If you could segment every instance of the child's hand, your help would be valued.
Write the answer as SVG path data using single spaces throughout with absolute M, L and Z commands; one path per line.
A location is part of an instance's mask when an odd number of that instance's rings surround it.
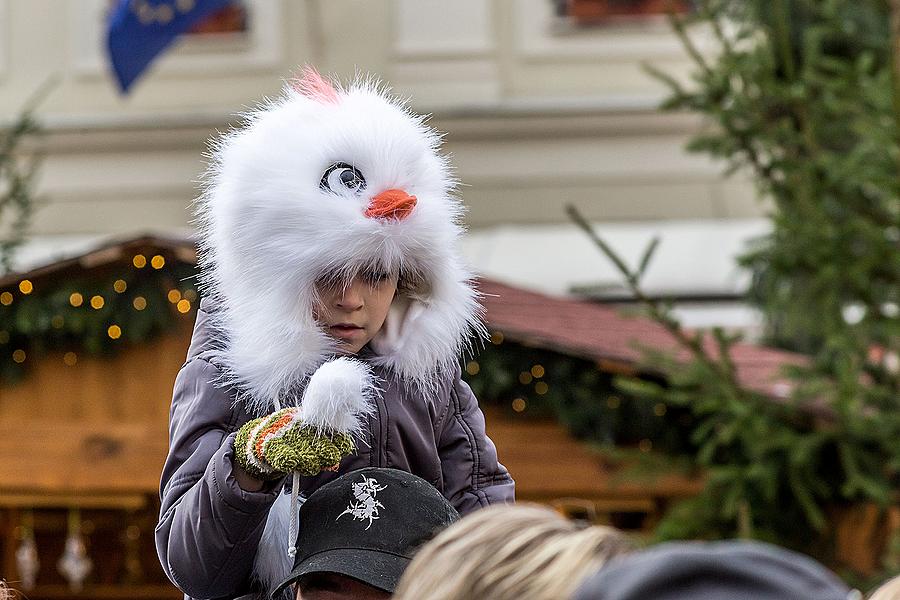
M 342 357 L 324 364 L 313 374 L 306 388 L 300 407 L 289 407 L 247 423 L 241 427 L 235 439 L 235 457 L 238 464 L 252 477 L 261 480 L 273 480 L 295 471 L 308 476 L 317 474 L 323 470 L 337 469 L 340 461 L 354 450 L 352 435 L 363 429 L 359 418 L 373 412 L 371 400 L 374 391 L 374 378 L 368 366 L 358 361 Z
M 237 461 L 252 477 L 263 480 L 276 479 L 297 470 L 303 475 L 314 475 L 324 470 L 337 467 L 343 457 L 351 453 L 355 447 L 351 437 L 345 433 L 324 433 L 303 423 L 300 417 L 300 408 L 290 407 L 247 423 L 239 430 L 235 443 Z

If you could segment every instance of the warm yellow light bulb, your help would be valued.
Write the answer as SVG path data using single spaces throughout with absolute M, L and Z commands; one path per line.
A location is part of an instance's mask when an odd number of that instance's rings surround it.
M 526 409 L 527 404 L 525 400 L 521 398 L 517 398 L 512 401 L 512 409 L 516 412 L 522 412 Z
M 33 285 L 31 281 L 26 279 L 21 281 L 18 286 L 21 293 L 26 295 L 30 294 L 33 290 Z
M 15 363 L 23 363 L 26 359 L 26 355 L 25 351 L 21 349 L 17 349 L 12 353 L 12 357 Z
M 137 268 L 143 268 L 147 265 L 147 260 L 145 256 L 141 254 L 133 256 L 133 265 Z
M 174 304 L 178 303 L 181 298 L 181 294 L 179 290 L 175 289 L 171 289 L 167 294 L 168 301 Z
M 480 366 L 478 362 L 473 360 L 474 361 L 469 361 L 466 365 L 466 371 L 469 375 L 473 375 L 473 376 L 478 374 L 480 370 Z
M 544 376 L 545 370 L 543 366 L 539 364 L 533 365 L 530 371 L 534 378 L 540 378 Z
M 191 302 L 185 299 L 181 299 L 177 304 L 177 309 L 180 313 L 185 314 L 191 310 Z
M 9 292 L 2 292 L 0 295 L 0 303 L 4 306 L 9 306 L 13 301 L 13 295 Z
M 105 301 L 103 297 L 99 295 L 96 295 L 91 298 L 90 303 L 93 308 L 97 310 L 101 309 L 105 305 Z
M 158 270 L 163 268 L 165 264 L 165 258 L 160 255 L 154 255 L 151 260 L 151 264 L 152 268 Z
M 127 287 L 127 282 L 121 279 L 117 279 L 113 285 L 113 289 L 118 293 L 122 293 L 126 291 Z
M 142 296 L 138 296 L 134 298 L 132 303 L 135 310 L 142 311 L 147 307 L 147 300 Z
M 70 295 L 69 300 L 70 304 L 74 307 L 80 307 L 83 303 L 83 297 L 79 292 L 75 292 Z
M 114 324 L 108 327 L 107 333 L 110 338 L 115 340 L 120 338 L 122 334 L 122 330 L 119 326 Z

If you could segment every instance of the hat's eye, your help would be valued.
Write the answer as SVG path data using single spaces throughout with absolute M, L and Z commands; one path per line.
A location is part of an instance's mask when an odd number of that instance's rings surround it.
M 354 193 L 360 193 L 366 186 L 366 182 L 361 172 L 353 166 L 342 162 L 338 162 L 333 164 L 325 171 L 320 182 L 320 188 L 324 190 L 339 193 L 348 190 Z

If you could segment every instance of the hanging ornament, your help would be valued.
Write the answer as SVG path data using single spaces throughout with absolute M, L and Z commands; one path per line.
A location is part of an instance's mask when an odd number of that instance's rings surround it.
M 141 531 L 139 526 L 135 522 L 133 514 L 128 520 L 129 524 L 124 533 L 124 539 L 125 555 L 124 566 L 125 570 L 124 577 L 124 581 L 129 584 L 134 585 L 142 582 L 144 574 L 140 556 L 140 543 Z
M 23 513 L 21 527 L 21 538 L 20 543 L 15 552 L 16 567 L 20 578 L 20 584 L 23 590 L 29 591 L 34 588 L 36 581 L 36 577 L 40 567 L 37 549 L 34 537 L 33 526 L 33 514 L 30 509 Z
M 75 508 L 69 511 L 68 528 L 68 533 L 63 554 L 59 560 L 57 566 L 58 570 L 68 582 L 71 590 L 78 593 L 83 587 L 83 582 L 92 569 L 92 560 L 87 556 L 86 547 L 81 532 L 80 512 Z

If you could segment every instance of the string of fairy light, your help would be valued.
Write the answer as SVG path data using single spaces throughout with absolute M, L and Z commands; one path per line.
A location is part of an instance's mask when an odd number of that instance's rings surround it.
M 25 367 L 48 350 L 57 351 L 67 368 L 78 365 L 81 353 L 96 354 L 115 350 L 125 342 L 138 343 L 176 322 L 179 317 L 190 317 L 199 297 L 194 285 L 197 266 L 182 260 L 167 259 L 163 253 L 129 253 L 120 264 L 85 272 L 83 280 L 58 278 L 22 279 L 0 292 L 0 381 L 22 377 Z M 593 418 L 598 425 L 593 429 L 582 429 L 581 436 L 594 439 L 626 438 L 644 452 L 658 447 L 661 424 L 670 415 L 663 403 L 641 407 L 612 386 L 612 375 L 592 361 L 522 345 L 508 339 L 501 330 L 492 331 L 489 344 L 463 363 L 464 376 L 482 403 L 501 406 L 522 418 L 553 414 L 576 429 Z M 28 302 L 37 303 L 38 309 L 24 310 Z M 84 327 L 76 327 L 80 318 Z
M 136 252 L 122 270 L 105 280 L 89 277 L 79 285 L 67 280 L 44 278 L 37 284 L 27 277 L 0 293 L 0 377 L 11 374 L 2 366 L 10 361 L 21 369 L 29 358 L 29 347 L 43 349 L 48 339 L 66 339 L 68 345 L 80 335 L 85 340 L 100 333 L 111 345 L 130 337 L 130 342 L 145 339 L 147 334 L 163 328 L 172 321 L 169 315 L 189 315 L 196 305 L 199 296 L 192 283 L 196 267 L 181 261 L 169 261 L 160 253 L 148 255 Z M 129 331 L 136 315 L 155 308 L 153 317 L 143 323 L 140 333 Z M 62 354 L 63 363 L 70 368 L 79 361 L 78 348 L 70 348 Z M 162 291 L 169 308 L 153 305 L 161 303 L 157 296 Z M 84 319 L 92 312 L 101 318 Z M 126 299 L 128 312 L 121 310 Z M 92 339 L 93 346 L 98 346 L 96 339 Z M 133 287 L 137 287 L 137 293 L 131 293 Z
M 526 386 L 534 382 L 533 390 L 536 395 L 542 396 L 548 393 L 550 388 L 547 382 L 538 380 L 544 377 L 546 371 L 543 365 L 539 364 L 534 364 L 527 370 L 521 371 L 518 375 L 518 380 L 521 385 Z M 527 400 L 518 396 L 511 401 L 511 406 L 512 410 L 518 413 L 524 412 L 527 407 Z M 471 360 L 466 365 L 466 371 L 471 377 L 476 375 L 480 372 L 481 367 L 477 360 Z M 493 331 L 490 336 L 490 340 L 493 345 L 498 346 L 503 344 L 505 340 L 503 333 L 499 331 Z
M 525 346 L 510 340 L 499 329 L 490 332 L 490 342 L 474 356 L 463 363 L 464 377 L 482 404 L 502 407 L 523 418 L 552 416 L 574 427 L 576 435 L 602 443 L 619 442 L 630 445 L 645 453 L 658 448 L 671 449 L 682 444 L 684 439 L 676 430 L 685 424 L 676 422 L 683 415 L 673 415 L 664 402 L 649 403 L 622 393 L 613 383 L 615 375 L 605 369 L 602 364 L 535 347 Z M 592 420 L 594 425 L 584 424 Z

